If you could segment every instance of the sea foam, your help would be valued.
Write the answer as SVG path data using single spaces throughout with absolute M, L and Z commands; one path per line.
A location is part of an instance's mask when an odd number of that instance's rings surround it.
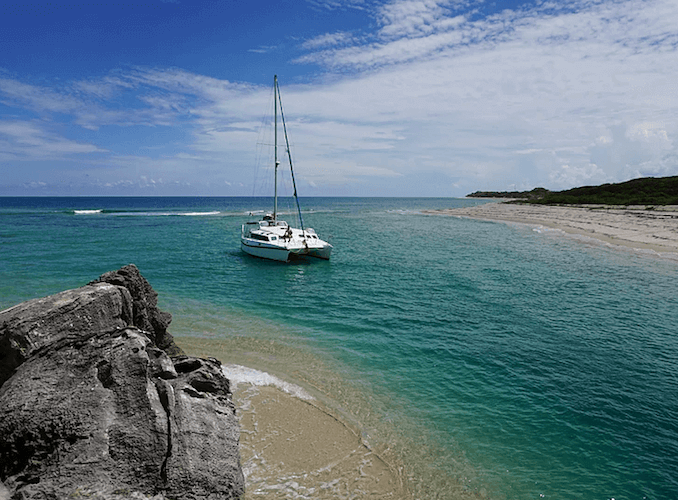
M 254 369 L 239 365 L 231 364 L 226 364 L 221 367 L 224 375 L 230 380 L 234 387 L 241 383 L 259 386 L 273 386 L 291 395 L 303 400 L 313 400 L 314 398 L 302 388 L 296 385 L 284 381 L 268 373 Z

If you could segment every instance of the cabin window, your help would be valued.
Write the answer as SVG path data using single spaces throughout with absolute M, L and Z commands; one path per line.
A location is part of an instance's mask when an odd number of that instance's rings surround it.
M 273 236 L 271 237 L 270 238 L 271 241 L 275 241 L 279 238 L 277 236 Z

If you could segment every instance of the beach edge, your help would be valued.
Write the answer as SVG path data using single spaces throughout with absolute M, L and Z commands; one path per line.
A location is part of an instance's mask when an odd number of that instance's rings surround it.
M 470 207 L 423 211 L 426 215 L 454 216 L 464 218 L 539 226 L 560 230 L 571 235 L 585 236 L 607 244 L 639 250 L 651 250 L 660 254 L 669 253 L 678 254 L 678 206 L 662 207 L 649 210 L 644 207 L 623 207 L 593 205 L 571 206 L 552 206 L 509 203 L 496 201 Z

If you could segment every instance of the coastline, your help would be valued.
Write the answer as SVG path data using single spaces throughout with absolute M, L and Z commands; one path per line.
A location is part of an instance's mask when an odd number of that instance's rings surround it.
M 287 379 L 276 360 L 269 354 L 282 346 L 275 346 L 253 340 L 242 344 L 236 339 L 175 336 L 175 341 L 187 354 L 199 357 L 215 357 L 221 361 L 226 376 L 230 381 L 240 429 L 240 451 L 246 486 L 242 500 L 289 498 L 335 499 L 340 498 L 370 498 L 404 500 L 419 498 L 439 498 L 441 494 L 451 500 L 475 500 L 488 497 L 471 484 L 468 474 L 456 478 L 435 467 L 436 457 L 422 439 L 413 444 L 406 458 L 402 456 L 393 442 L 373 445 L 365 437 L 371 433 L 370 428 L 357 427 L 340 409 L 324 404 L 322 397 L 315 397 L 317 388 L 302 376 L 298 378 L 313 394 Z M 361 404 L 350 397 L 340 405 Z
M 246 480 L 246 489 L 242 500 L 268 498 L 356 498 L 360 497 L 404 499 L 411 497 L 403 483 L 402 470 L 396 467 L 367 445 L 356 430 L 335 415 L 320 402 L 300 387 L 286 382 L 268 373 L 238 365 L 228 364 L 233 355 L 224 343 L 210 339 L 191 337 L 176 337 L 177 344 L 188 353 L 202 357 L 210 356 L 222 360 L 224 372 L 231 382 L 231 388 L 241 430 L 240 446 L 242 465 Z
M 660 254 L 669 253 L 678 254 L 678 206 L 670 206 L 649 210 L 644 207 L 631 207 L 623 208 L 597 205 L 571 206 L 555 206 L 520 204 L 509 204 L 498 201 L 472 207 L 423 211 L 429 215 L 451 216 L 541 226 L 559 230 L 571 234 L 593 238 L 608 244 L 643 250 L 650 250 Z

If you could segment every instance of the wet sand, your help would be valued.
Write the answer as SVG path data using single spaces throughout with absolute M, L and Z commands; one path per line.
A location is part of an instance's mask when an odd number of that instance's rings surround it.
M 510 204 L 498 202 L 492 202 L 472 207 L 427 211 L 428 214 L 464 217 L 477 219 L 521 223 L 559 229 L 565 232 L 594 238 L 610 244 L 654 251 L 660 253 L 678 253 L 678 206 L 669 206 L 648 210 L 644 206 L 623 208 L 604 206 L 554 206 L 519 204 Z
M 236 402 L 241 411 L 241 451 L 244 471 L 247 479 L 247 498 L 362 498 L 366 497 L 387 498 L 404 498 L 399 477 L 379 456 L 366 447 L 354 432 L 327 412 L 312 402 L 302 401 L 271 386 L 250 386 L 235 392 Z
M 329 499 L 350 498 L 406 499 L 410 497 L 403 486 L 401 472 L 389 464 L 363 442 L 358 432 L 332 414 L 323 404 L 295 386 L 281 388 L 266 382 L 251 383 L 230 377 L 228 371 L 233 365 L 225 365 L 225 370 L 232 382 L 232 389 L 241 428 L 241 460 L 246 479 L 245 499 L 300 498 Z M 189 355 L 210 356 L 222 360 L 232 358 L 232 353 L 222 351 L 219 342 L 189 337 L 176 337 L 176 341 Z

